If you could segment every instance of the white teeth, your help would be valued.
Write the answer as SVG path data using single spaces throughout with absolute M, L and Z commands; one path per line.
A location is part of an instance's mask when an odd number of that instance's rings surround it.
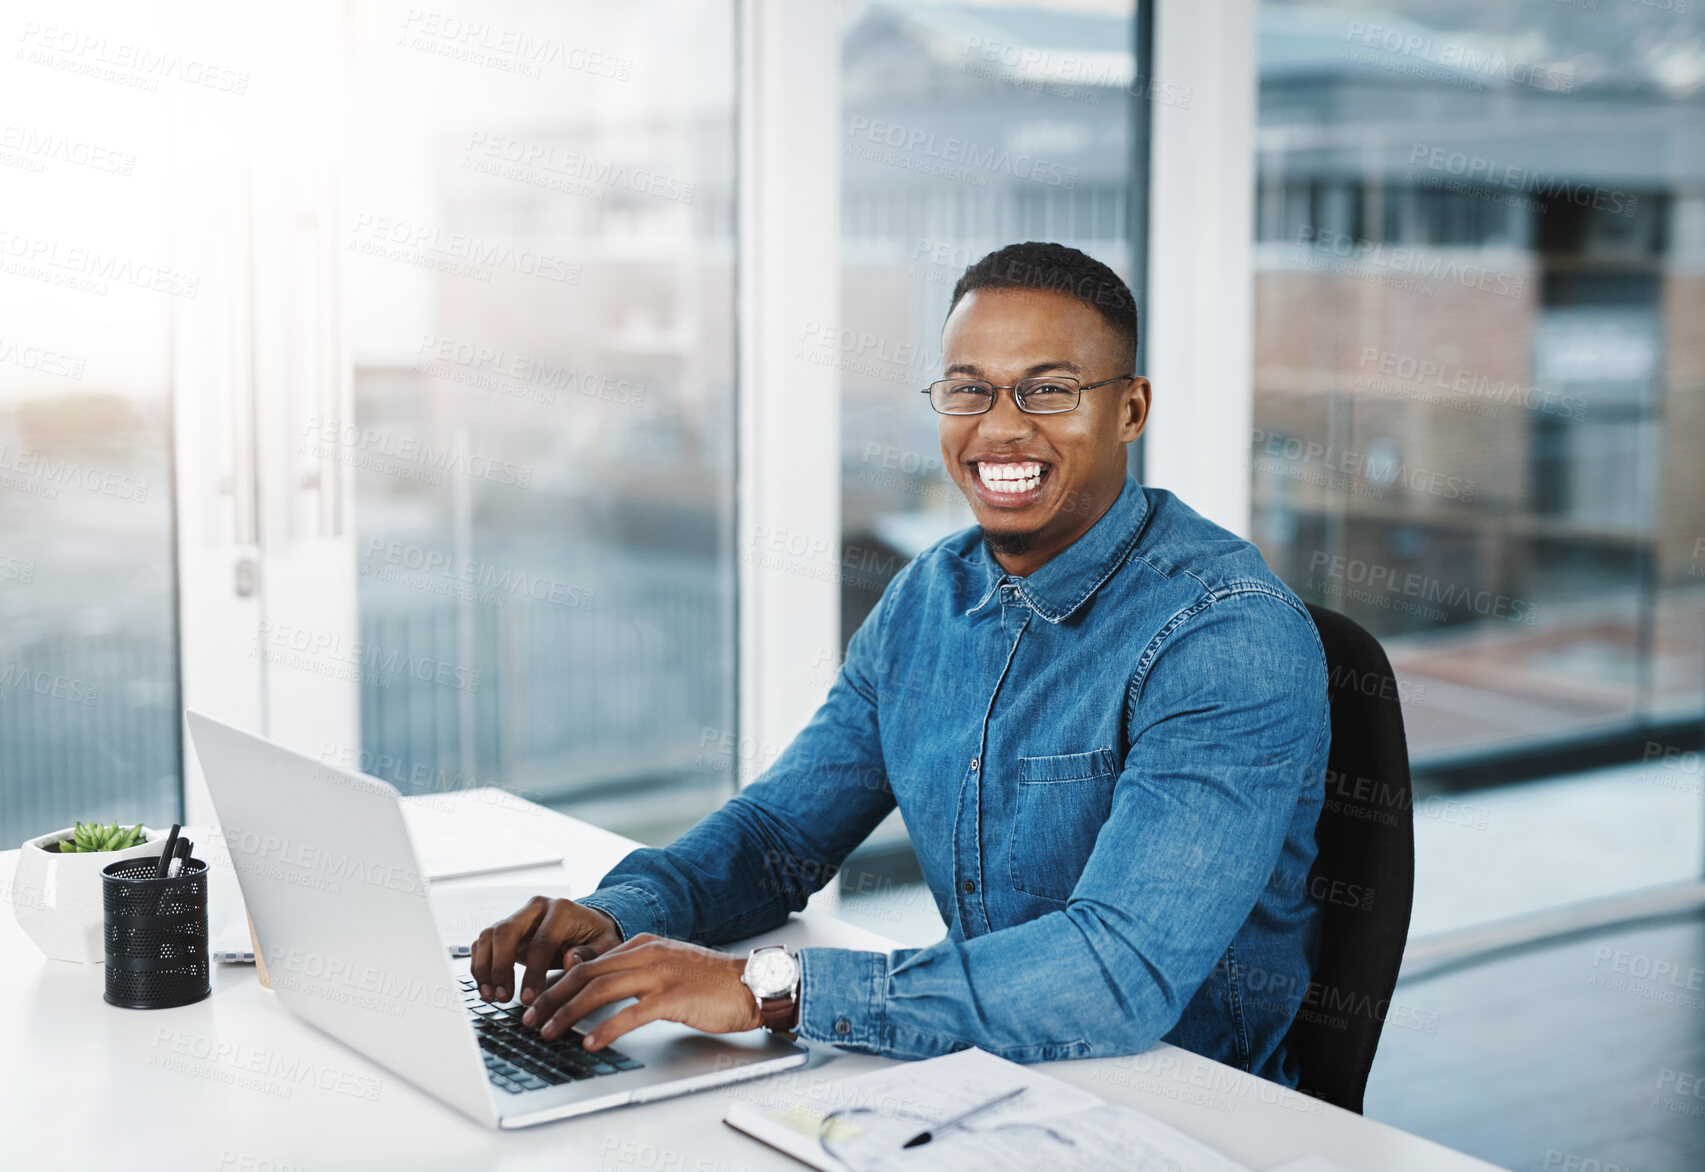
M 992 463 L 979 461 L 977 465 L 978 474 L 983 485 L 992 492 L 1007 494 L 1016 494 L 1029 491 L 1039 486 L 1045 467 L 1039 462 Z

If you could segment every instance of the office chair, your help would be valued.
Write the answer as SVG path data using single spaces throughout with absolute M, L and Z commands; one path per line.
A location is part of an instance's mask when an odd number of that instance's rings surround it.
M 1318 855 L 1309 877 L 1309 891 L 1323 902 L 1319 954 L 1308 992 L 1287 1034 L 1286 1046 L 1299 1063 L 1299 1090 L 1359 1114 L 1370 1069 L 1397 978 L 1410 922 L 1414 869 L 1412 797 L 1405 736 L 1395 677 L 1381 645 L 1355 622 L 1333 610 L 1307 606 L 1320 636 L 1327 661 L 1331 740 L 1323 808 L 1316 828 Z

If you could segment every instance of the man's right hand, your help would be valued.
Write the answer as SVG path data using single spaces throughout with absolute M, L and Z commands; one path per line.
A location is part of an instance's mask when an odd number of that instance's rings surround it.
M 535 896 L 518 912 L 482 931 L 473 945 L 471 974 L 478 984 L 481 997 L 488 1001 L 508 1001 L 516 963 L 526 963 L 518 998 L 529 1006 L 544 988 L 547 971 L 596 957 L 622 943 L 622 937 L 612 917 L 568 899 Z

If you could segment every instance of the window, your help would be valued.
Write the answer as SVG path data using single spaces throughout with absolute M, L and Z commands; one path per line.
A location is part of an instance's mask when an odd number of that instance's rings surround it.
M 1698 19 L 1656 6 L 1527 2 L 1485 6 L 1391 2 L 1341 9 L 1273 0 L 1260 7 L 1254 427 L 1249 450 L 1254 534 L 1269 562 L 1306 600 L 1347 613 L 1383 640 L 1400 678 L 1425 856 L 1430 812 L 1481 830 L 1452 840 L 1449 884 L 1483 889 L 1442 919 L 1418 903 L 1413 935 L 1699 874 L 1700 778 L 1680 770 L 1705 708 L 1705 506 L 1696 454 L 1705 437 L 1698 340 L 1702 207 L 1692 139 L 1705 97 L 1696 66 L 1705 37 Z M 1516 804 L 1463 790 L 1630 760 L 1635 765 Z M 1499 868 L 1519 856 L 1529 881 L 1503 885 Z M 1592 824 L 1592 845 L 1571 837 Z
M 175 266 L 171 233 L 169 100 L 195 105 L 204 95 L 139 91 L 135 72 L 78 73 L 76 51 L 33 31 L 24 33 L 0 83 L 8 118 L 0 133 L 0 204 L 8 210 L 0 235 L 0 840 L 9 846 L 83 820 L 170 823 L 181 809 L 172 463 L 171 334 L 174 306 L 197 297 L 198 274 Z M 160 45 L 163 36 L 146 15 L 115 11 L 77 16 L 142 44 Z
M 344 318 L 355 367 L 355 420 L 341 435 L 356 471 L 362 673 L 362 767 L 406 790 L 496 783 L 647 839 L 668 838 L 729 795 L 734 779 L 712 750 L 733 727 L 733 594 L 735 5 L 658 2 L 565 8 L 523 3 L 430 11 L 399 3 L 352 3 L 349 12 Z
M 1134 162 L 1149 92 L 1137 69 L 1135 4 L 1062 1 L 1016 5 L 866 2 L 847 6 L 843 38 L 842 323 L 815 341 L 842 371 L 843 485 L 842 639 L 849 638 L 902 564 L 936 539 L 972 523 L 970 508 L 942 466 L 935 417 L 918 391 L 939 375 L 939 335 L 954 285 L 968 264 L 1004 244 L 1035 239 L 1076 246 L 1112 267 L 1135 287 L 1135 194 L 1143 184 Z

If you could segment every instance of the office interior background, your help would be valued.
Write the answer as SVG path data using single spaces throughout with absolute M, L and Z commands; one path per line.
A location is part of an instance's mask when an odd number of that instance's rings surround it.
M 908 557 L 972 519 L 942 464 L 926 400 L 953 281 L 980 254 L 1013 240 L 1057 240 L 1107 261 L 1138 290 L 1155 416 L 1132 470 L 1249 538 L 1303 600 L 1343 611 L 1380 638 L 1396 667 L 1415 778 L 1416 899 L 1406 962 L 1369 1087 L 1368 1114 L 1511 1168 L 1696 1169 L 1705 1158 L 1705 1108 L 1659 1076 L 1705 1068 L 1705 16 L 1692 0 L 1245 0 L 1241 3 L 812 1 L 822 18 L 755 40 L 734 0 L 442 5 L 343 0 L 268 19 L 238 5 L 7 5 L 15 48 L 0 84 L 0 839 L 10 846 L 83 817 L 166 825 L 207 810 L 180 718 L 195 705 L 419 794 L 494 784 L 650 842 L 663 843 L 760 773 L 828 690 L 846 640 Z M 893 818 L 820 898 L 890 936 L 925 945 L 943 930 Z

